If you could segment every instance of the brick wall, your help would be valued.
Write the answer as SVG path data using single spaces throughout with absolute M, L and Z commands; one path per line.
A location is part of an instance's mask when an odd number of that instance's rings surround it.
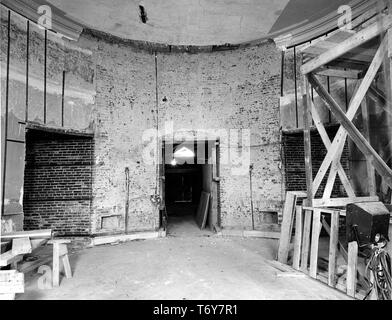
M 26 135 L 26 159 L 24 189 L 24 230 L 50 228 L 62 235 L 84 235 L 89 233 L 90 227 L 90 217 L 92 177 L 91 173 L 92 167 L 93 144 L 91 138 L 40 132 L 31 129 Z
M 306 183 L 304 157 L 304 150 L 303 133 L 288 133 L 283 132 L 282 137 L 284 160 L 286 190 L 289 191 L 306 190 Z M 319 168 L 326 155 L 327 151 L 317 131 L 311 131 L 312 164 L 313 180 L 317 173 Z M 332 192 L 333 197 L 347 196 L 341 184 L 338 175 Z M 349 177 L 349 173 L 348 148 L 346 143 L 341 159 L 342 166 Z M 328 177 L 328 172 L 327 172 L 315 197 L 321 197 Z M 332 126 L 327 128 L 327 132 L 331 140 L 331 142 L 338 129 L 338 126 Z

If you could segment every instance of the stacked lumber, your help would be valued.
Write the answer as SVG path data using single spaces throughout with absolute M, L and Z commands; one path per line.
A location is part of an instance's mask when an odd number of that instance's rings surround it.
M 3 271 L 4 270 L 0 271 L 0 300 L 11 300 L 15 299 L 15 294 L 18 293 L 23 293 L 24 291 L 24 274 L 16 271 L 17 270 L 11 270 Z

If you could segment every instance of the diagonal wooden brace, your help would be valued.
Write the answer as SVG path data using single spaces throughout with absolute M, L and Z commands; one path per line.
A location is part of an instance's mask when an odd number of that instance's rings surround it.
M 313 103 L 312 102 L 312 106 L 311 110 L 313 119 L 316 127 L 325 146 L 327 150 L 329 150 L 331 146 L 331 142 L 327 133 L 324 126 L 323 125 L 321 119 L 317 110 Z M 336 166 L 337 172 L 345 189 L 348 196 L 351 197 L 355 197 L 355 193 L 345 172 L 340 162 L 341 161 L 337 161 Z M 318 190 L 313 190 L 313 191 L 314 196 L 317 191 Z M 327 189 L 327 185 L 326 187 L 325 191 Z M 336 177 L 336 172 L 335 175 Z M 333 188 L 333 183 L 332 186 Z M 330 191 L 329 194 L 330 196 Z
M 342 126 L 347 132 L 350 137 L 358 147 L 364 155 L 370 158 L 371 162 L 374 167 L 378 172 L 385 180 L 386 184 L 392 188 L 392 171 L 372 147 L 342 110 L 330 94 L 324 89 L 322 85 L 314 75 L 310 74 L 308 76 L 309 81 L 320 97 L 326 104 L 331 111 Z
M 346 115 L 347 119 L 351 121 L 354 117 L 360 106 L 363 99 L 365 95 L 376 75 L 383 62 L 383 59 L 387 51 L 387 40 L 385 36 L 380 46 L 376 53 L 374 58 L 365 76 L 353 97 L 348 108 Z M 313 182 L 313 189 L 315 193 L 317 191 L 332 161 L 338 152 L 344 145 L 347 134 L 346 130 L 341 126 L 336 134 L 331 146 L 326 155 Z M 323 86 L 318 82 L 321 88 Z M 314 80 L 315 78 L 313 75 L 312 77 Z

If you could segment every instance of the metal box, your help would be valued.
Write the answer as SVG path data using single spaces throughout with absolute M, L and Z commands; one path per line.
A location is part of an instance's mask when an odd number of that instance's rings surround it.
M 359 242 L 359 244 L 369 244 L 375 242 L 375 235 L 378 234 L 383 235 L 388 241 L 388 232 L 390 220 L 390 212 L 382 202 L 365 202 L 363 203 L 349 204 L 346 208 L 346 233 L 348 242 L 355 241 L 357 240 L 354 232 L 353 226 L 356 226 Z

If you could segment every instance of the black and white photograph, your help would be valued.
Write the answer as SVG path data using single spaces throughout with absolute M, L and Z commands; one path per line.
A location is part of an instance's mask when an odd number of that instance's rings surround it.
M 17 310 L 16 304 L 28 300 L 82 301 L 124 300 L 138 308 L 146 319 L 250 319 L 244 313 L 263 314 L 262 303 L 312 300 L 345 303 L 357 300 L 392 300 L 392 0 L 0 0 L 1 155 L 0 301 L 0 318 L 6 309 Z M 325 306 L 320 312 L 338 316 L 334 308 Z M 116 307 L 100 305 L 103 311 Z M 286 309 L 275 304 L 274 310 Z

